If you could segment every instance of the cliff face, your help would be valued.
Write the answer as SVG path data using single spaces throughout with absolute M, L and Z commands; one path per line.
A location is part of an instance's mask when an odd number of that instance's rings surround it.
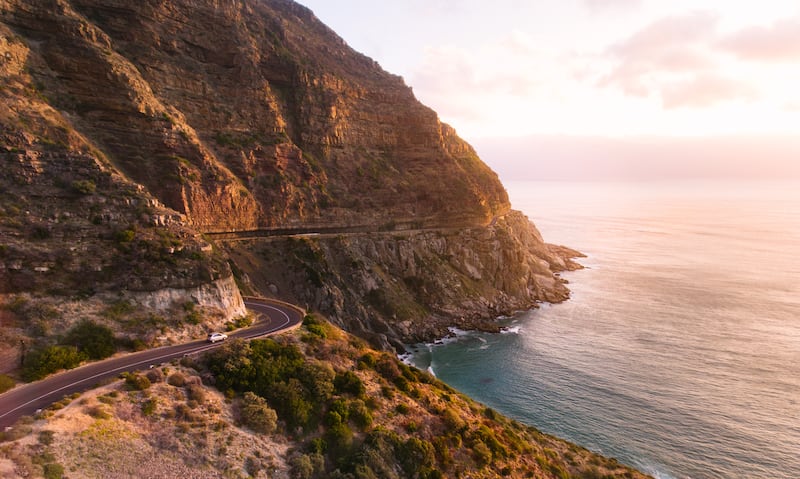
M 324 311 L 341 324 L 386 344 L 388 340 L 412 340 L 442 333 L 446 324 L 474 326 L 492 315 L 566 297 L 567 292 L 553 272 L 563 268 L 566 252 L 547 247 L 528 220 L 510 211 L 507 195 L 495 174 L 477 158 L 475 151 L 414 97 L 410 88 L 366 57 L 355 52 L 305 8 L 289 0 L 0 0 L 0 139 L 2 206 L 0 229 L 0 296 L 27 293 L 84 297 L 122 290 L 151 294 L 151 301 L 137 294 L 141 305 L 160 304 L 177 289 L 200 303 L 213 296 L 192 293 L 230 279 L 229 258 L 251 292 L 297 300 Z M 266 228 L 340 229 L 341 235 L 295 239 L 286 237 L 209 245 L 200 234 L 257 231 Z M 232 302 L 208 299 L 209 306 L 227 308 L 230 317 L 242 307 L 234 288 Z
M 501 315 L 528 308 L 540 301 L 558 302 L 568 298 L 568 290 L 554 273 L 577 266 L 567 258 L 579 253 L 545 244 L 532 224 L 518 211 L 499 218 L 493 226 L 483 227 L 365 234 L 312 236 L 238 242 L 228 248 L 241 270 L 236 272 L 248 287 L 289 297 L 297 303 L 322 312 L 339 325 L 385 347 L 398 341 L 409 343 L 445 336 L 448 326 L 497 330 L 491 320 Z
M 497 179 L 468 146 L 428 108 L 418 103 L 400 78 L 387 73 L 369 59 L 351 50 L 308 10 L 290 1 L 216 1 L 2 0 L 3 20 L 27 41 L 39 61 L 26 63 L 32 75 L 60 111 L 69 113 L 71 126 L 92 140 L 120 170 L 176 211 L 183 213 L 201 230 L 244 229 L 267 225 L 323 223 L 377 223 L 404 218 L 480 222 L 508 209 L 507 196 Z

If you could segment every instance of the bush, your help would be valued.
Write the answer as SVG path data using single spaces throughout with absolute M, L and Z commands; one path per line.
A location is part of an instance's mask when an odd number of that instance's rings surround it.
M 491 451 L 482 441 L 478 440 L 472 446 L 473 457 L 480 466 L 484 466 L 490 463 L 492 459 L 492 455 Z
M 130 389 L 135 390 L 141 391 L 150 388 L 151 384 L 149 380 L 146 376 L 136 373 L 125 373 L 125 383 Z
M 428 441 L 415 437 L 411 437 L 404 443 L 400 449 L 399 459 L 403 468 L 407 473 L 409 477 L 413 477 L 422 471 L 429 469 L 435 464 L 435 450 L 432 444 Z
M 151 416 L 155 413 L 158 402 L 157 398 L 154 397 L 149 399 L 142 404 L 142 411 L 143 415 L 147 416 Z
M 399 361 L 385 353 L 375 364 L 375 368 L 386 380 L 393 381 L 402 375 L 401 371 L 398 365 Z
M 184 387 L 186 384 L 186 376 L 180 372 L 176 372 L 168 377 L 167 382 L 170 385 L 176 387 Z
M 75 346 L 90 359 L 103 359 L 112 355 L 116 352 L 116 348 L 114 335 L 110 328 L 100 325 L 88 320 L 84 320 L 75 326 L 69 331 L 64 339 L 63 343 L 67 345 Z
M 11 389 L 15 386 L 15 381 L 9 376 L 5 374 L 0 374 L 0 394 Z
M 115 233 L 115 239 L 117 243 L 122 244 L 126 244 L 132 242 L 135 237 L 136 232 L 132 229 L 127 229 L 125 230 L 120 230 Z
M 26 358 L 22 373 L 23 377 L 26 381 L 31 381 L 40 379 L 50 374 L 63 369 L 70 369 L 75 367 L 87 358 L 73 346 L 51 346 L 43 349 L 32 351 Z
M 188 397 L 191 400 L 195 401 L 200 404 L 204 404 L 207 398 L 205 389 L 201 385 L 197 384 L 190 384 L 187 389 Z
M 77 180 L 72 182 L 71 186 L 73 190 L 77 193 L 85 195 L 89 195 L 93 194 L 96 190 L 96 184 L 91 180 Z
M 147 371 L 146 375 L 147 379 L 151 382 L 151 384 L 163 382 L 164 378 L 164 373 L 160 370 L 162 369 L 154 368 Z
M 63 479 L 64 469 L 60 464 L 54 463 L 48 463 L 43 466 L 43 476 L 47 479 Z
M 334 380 L 334 384 L 335 392 L 339 394 L 350 394 L 356 397 L 363 397 L 366 392 L 366 388 L 358 375 L 351 371 L 345 371 L 345 372 L 337 374 Z
M 359 359 L 358 364 L 358 369 L 368 369 L 375 368 L 377 362 L 375 354 L 370 352 L 365 354 Z
M 290 430 L 314 427 L 322 416 L 327 402 L 334 390 L 335 373 L 330 365 L 315 361 L 308 361 L 296 345 L 284 345 L 272 340 L 257 340 L 247 343 L 236 341 L 231 341 L 207 355 L 206 360 L 209 370 L 215 377 L 217 388 L 223 391 L 231 390 L 241 393 L 251 391 L 264 398 L 275 408 L 280 419 L 285 421 Z
M 277 424 L 277 413 L 269 407 L 265 399 L 251 392 L 246 392 L 243 397 L 240 408 L 240 418 L 242 423 L 254 431 L 266 434 L 272 433 L 275 429 Z
M 289 461 L 291 469 L 291 477 L 295 479 L 311 479 L 314 477 L 318 477 L 320 473 L 324 472 L 325 464 L 325 460 L 321 453 L 317 452 L 311 452 L 313 453 L 293 456 Z
M 313 335 L 323 339 L 327 338 L 327 331 L 325 326 L 323 322 L 319 320 L 312 314 L 307 314 L 303 320 L 303 324 L 309 332 Z
M 340 422 L 338 424 L 334 424 L 328 428 L 325 434 L 325 438 L 329 449 L 333 456 L 341 456 L 348 452 L 353 442 L 353 433 L 346 423 Z
M 356 400 L 351 403 L 349 412 L 352 422 L 363 431 L 370 427 L 373 421 L 373 416 L 364 401 Z

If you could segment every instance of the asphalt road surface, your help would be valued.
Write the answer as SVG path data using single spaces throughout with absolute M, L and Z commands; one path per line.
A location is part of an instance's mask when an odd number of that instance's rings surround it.
M 191 354 L 198 353 L 221 346 L 222 342 L 212 344 L 203 339 L 184 344 L 158 348 L 126 355 L 93 363 L 46 378 L 36 382 L 17 387 L 0 395 L 0 431 L 11 426 L 22 416 L 31 415 L 71 394 L 88 390 L 109 379 L 118 377 L 121 373 L 145 369 Z M 246 308 L 261 316 L 254 326 L 231 333 L 228 338 L 238 338 L 249 339 L 271 335 L 301 325 L 304 313 L 301 309 L 284 303 L 265 299 L 245 298 Z

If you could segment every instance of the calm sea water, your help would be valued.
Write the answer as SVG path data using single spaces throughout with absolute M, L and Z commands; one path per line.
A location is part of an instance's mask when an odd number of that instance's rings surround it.
M 507 320 L 507 334 L 461 333 L 439 345 L 418 345 L 412 361 L 469 395 L 511 417 L 637 467 L 659 478 L 800 478 L 800 183 L 676 183 L 612 184 L 531 182 L 507 184 L 514 206 L 529 215 L 549 242 L 566 244 L 587 254 L 584 270 L 565 275 L 573 293 L 570 301 L 519 314 Z

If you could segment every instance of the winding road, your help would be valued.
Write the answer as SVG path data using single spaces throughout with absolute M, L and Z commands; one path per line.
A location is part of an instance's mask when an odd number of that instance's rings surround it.
M 218 347 L 223 343 L 212 344 L 202 339 L 188 343 L 158 348 L 113 358 L 93 363 L 49 377 L 43 380 L 17 387 L 0 395 L 0 430 L 10 427 L 22 416 L 34 414 L 37 410 L 45 408 L 67 395 L 88 390 L 109 379 L 118 377 L 120 373 L 144 369 L 188 355 L 198 353 Z M 230 338 L 250 339 L 267 336 L 298 327 L 302 322 L 305 311 L 295 306 L 274 300 L 255 298 L 245 298 L 245 306 L 262 318 L 254 326 L 231 333 Z

